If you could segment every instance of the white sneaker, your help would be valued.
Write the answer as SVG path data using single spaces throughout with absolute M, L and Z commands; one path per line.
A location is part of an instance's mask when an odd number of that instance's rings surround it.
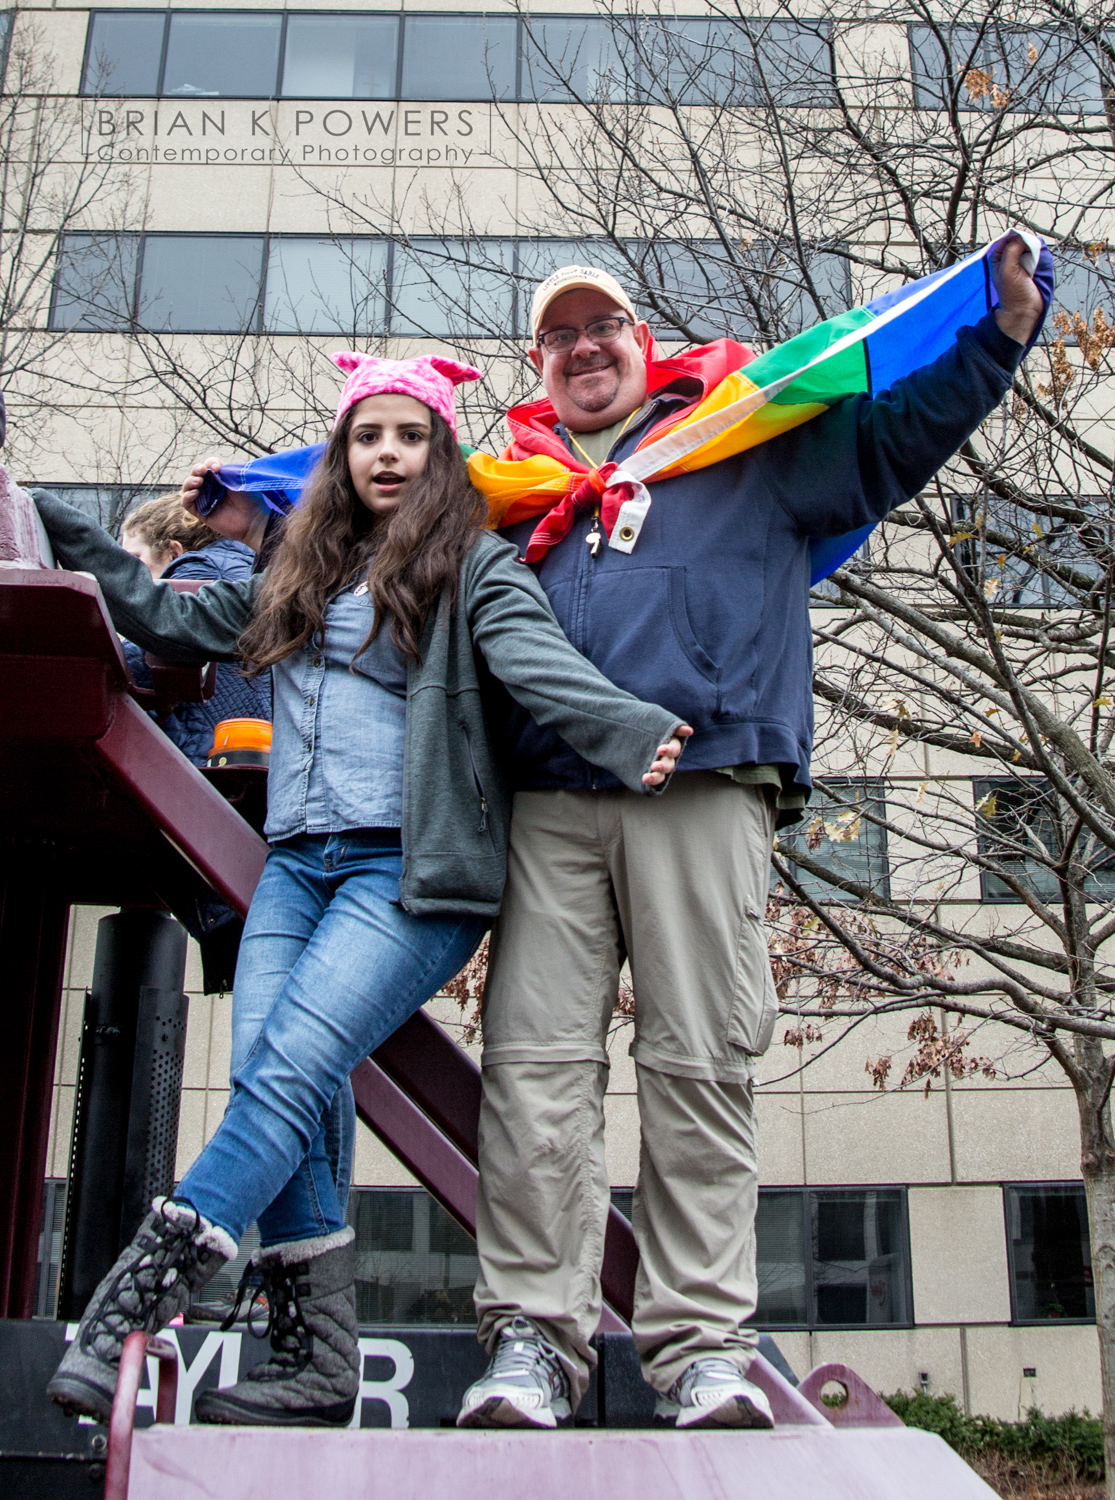
M 484 1375 L 466 1391 L 456 1422 L 457 1427 L 526 1427 L 553 1428 L 571 1418 L 568 1380 L 555 1352 L 531 1321 L 523 1317 L 518 1317 L 502 1329 L 495 1352 Z
M 774 1424 L 769 1401 L 759 1388 L 744 1378 L 735 1364 L 724 1357 L 701 1357 L 690 1364 L 665 1396 L 658 1396 L 654 1417 L 661 1422 L 673 1419 L 676 1428 L 772 1428 Z

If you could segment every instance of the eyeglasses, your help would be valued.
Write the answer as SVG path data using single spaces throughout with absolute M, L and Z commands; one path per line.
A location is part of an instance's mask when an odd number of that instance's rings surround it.
M 625 326 L 634 326 L 631 319 L 610 317 L 595 320 L 582 328 L 564 327 L 550 330 L 537 336 L 538 346 L 552 353 L 565 352 L 573 349 L 582 333 L 593 343 L 600 345 L 612 342 L 620 336 Z

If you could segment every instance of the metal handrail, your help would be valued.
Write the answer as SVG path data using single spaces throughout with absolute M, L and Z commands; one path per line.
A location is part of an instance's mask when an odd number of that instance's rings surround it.
M 156 1423 L 174 1423 L 177 1401 L 178 1355 L 176 1346 L 138 1330 L 127 1336 L 124 1342 L 110 1420 L 103 1500 L 127 1500 L 132 1442 L 140 1380 L 147 1355 L 155 1357 L 159 1362 L 155 1415 Z

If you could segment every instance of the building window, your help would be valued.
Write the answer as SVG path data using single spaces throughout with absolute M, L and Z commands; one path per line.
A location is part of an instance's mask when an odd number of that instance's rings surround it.
M 826 778 L 815 785 L 804 821 L 796 831 L 779 834 L 779 851 L 794 867 L 794 875 L 808 894 L 818 901 L 855 901 L 860 898 L 835 886 L 793 862 L 794 848 L 806 851 L 835 874 L 870 889 L 878 898 L 889 899 L 889 871 L 886 828 L 871 819 L 886 818 L 885 783 L 878 778 Z M 778 880 L 772 871 L 772 885 Z
M 1019 902 L 1023 899 L 1003 877 L 1008 875 L 1043 902 L 1061 904 L 1061 887 L 1056 868 L 1065 846 L 1059 806 L 1044 777 L 984 778 L 973 780 L 979 855 L 993 862 L 1002 873 L 981 869 L 981 901 L 993 903 Z M 1115 854 L 1086 829 L 1079 830 L 1071 852 L 1073 860 L 1084 867 L 1083 888 L 1085 896 L 1101 902 L 1115 898 Z
M 475 1324 L 473 1290 L 478 1270 L 475 1241 L 430 1195 L 420 1189 L 354 1189 L 349 1197 L 348 1220 L 355 1230 L 357 1319 L 362 1324 Z
M 905 1190 L 900 1187 L 810 1190 L 760 1190 L 756 1227 L 759 1293 L 755 1324 L 768 1327 L 908 1327 L 912 1320 Z
M 405 21 L 405 40 L 399 97 L 408 100 L 442 100 L 463 101 L 510 100 L 517 96 L 518 21 L 512 16 L 455 16 L 407 14 Z
M 992 582 L 995 607 L 1049 609 L 1076 608 L 1093 581 L 1102 584 L 1106 543 L 1102 514 L 1107 502 L 1102 496 L 1073 495 L 1063 497 L 1066 507 L 1095 512 L 1098 525 L 1090 529 L 1057 513 L 1052 505 L 1043 508 L 1039 498 L 1025 506 L 990 494 L 954 496 L 952 505 L 958 561 L 978 587 Z
M 288 17 L 281 90 L 284 97 L 334 99 L 391 99 L 396 95 L 399 25 L 397 15 L 325 15 L 293 13 Z
M 489 240 L 471 243 L 453 240 L 417 238 L 395 246 L 392 266 L 390 331 L 394 334 L 422 338 L 468 337 L 503 338 L 515 327 L 514 244 L 509 240 Z
M 1090 1322 L 1096 1318 L 1086 1198 L 1082 1183 L 1042 1184 L 1027 1183 L 1004 1186 L 1013 1321 L 1017 1323 Z
M 727 263 L 718 242 L 705 251 L 700 243 L 486 238 L 469 240 L 423 237 L 393 243 L 384 237 L 343 237 L 177 234 L 79 233 L 63 237 L 49 322 L 53 330 L 100 331 L 138 327 L 160 331 L 379 334 L 434 338 L 503 338 L 525 335 L 527 299 L 517 293 L 561 265 L 587 259 L 626 280 L 655 289 L 637 297 L 640 310 L 661 338 L 762 337 L 757 311 L 744 304 L 738 270 Z M 816 284 L 828 287 L 833 311 L 847 302 L 847 264 L 843 257 L 819 252 L 812 269 Z M 807 319 L 805 298 L 787 263 L 777 279 L 784 294 L 784 306 L 771 311 L 784 331 Z
M 922 26 L 909 27 L 909 43 L 916 107 L 928 110 L 949 110 L 955 97 L 957 108 L 968 111 L 1008 110 L 1045 113 L 1101 113 L 1104 105 L 1099 73 L 1091 60 L 1069 30 L 1004 26 L 993 23 L 985 27 L 953 26 L 940 30 Z
M 78 509 L 115 535 L 118 534 L 120 523 L 128 511 L 147 500 L 168 493 L 167 486 L 104 484 L 106 485 L 54 483 L 45 482 L 40 486 Z
M 384 328 L 388 259 L 388 242 L 368 239 L 315 239 L 295 236 L 271 238 L 268 251 L 263 327 L 275 334 L 349 334 L 356 337 L 373 335 Z
M 40 1228 L 34 1300 L 33 1317 L 53 1320 L 56 1316 L 58 1288 L 65 1218 L 66 1179 L 47 1179 L 45 1183 Z
M 90 95 L 142 98 L 158 95 L 166 17 L 165 12 L 104 12 L 91 15 L 83 74 L 82 93 Z
M 258 316 L 264 243 L 261 236 L 195 235 L 147 235 L 144 239 L 137 318 L 144 327 L 162 331 L 188 330 L 200 332 L 239 333 L 254 329 Z
M 756 1221 L 758 1301 L 754 1324 L 769 1329 L 844 1327 L 904 1327 L 912 1324 L 912 1302 L 905 1188 L 803 1189 L 760 1188 Z M 632 1188 L 612 1188 L 611 1203 L 630 1220 Z
M 218 97 L 268 98 L 275 94 L 283 18 L 279 15 L 226 12 L 170 13 L 165 66 L 160 93 L 167 96 L 187 98 Z
M 82 84 L 83 94 L 128 97 L 348 98 L 469 101 L 525 99 L 552 103 L 571 99 L 660 102 L 668 94 L 682 104 L 747 105 L 773 95 L 782 105 L 816 106 L 829 92 L 826 23 L 776 20 L 748 24 L 627 17 L 534 16 L 526 24 L 507 14 L 368 14 L 261 11 L 104 11 L 91 14 Z
M 1103 310 L 1110 323 L 1115 302 L 1115 256 L 1106 243 L 1098 243 L 1092 248 L 1058 246 L 1055 250 L 1056 282 L 1053 307 L 1069 315 L 1079 314 L 1090 324 L 1096 311 Z M 1047 341 L 1058 333 L 1055 322 L 1052 318 L 1043 332 Z
M 569 102 L 577 98 L 590 103 L 619 101 L 638 98 L 637 71 L 627 60 L 633 51 L 620 46 L 624 22 L 574 16 L 531 18 L 523 44 L 522 85 L 525 97 L 542 102 Z
M 49 325 L 54 330 L 87 331 L 113 330 L 128 326 L 135 314 L 135 284 L 141 240 L 137 235 L 95 234 L 79 233 L 64 236 L 59 253 Z

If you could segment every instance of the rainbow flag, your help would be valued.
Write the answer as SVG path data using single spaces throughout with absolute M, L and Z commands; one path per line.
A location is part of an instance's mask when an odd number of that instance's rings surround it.
M 997 304 L 989 258 L 998 240 L 956 264 L 821 323 L 771 350 L 727 377 L 680 423 L 659 439 L 651 437 L 625 459 L 586 476 L 543 454 L 509 461 L 478 452 L 467 460 L 472 481 L 488 500 L 493 528 L 545 513 L 575 497 L 583 502 L 591 490 L 601 499 L 601 520 L 612 548 L 632 552 L 651 502 L 646 483 L 673 478 L 738 454 L 807 421 L 852 394 L 885 392 L 897 379 L 937 359 L 952 345 L 960 328 L 977 322 Z M 874 527 L 869 526 L 839 537 L 812 541 L 812 583 L 818 583 L 855 553 Z M 1053 266 L 1048 249 L 1036 235 L 1019 232 L 1027 245 L 1026 269 L 1036 278 L 1047 312 L 1053 295 Z M 551 541 L 544 538 L 527 551 L 528 562 L 540 559 Z
M 601 501 L 601 520 L 612 548 L 631 553 L 652 500 L 645 485 L 705 467 L 740 453 L 813 418 L 849 395 L 883 393 L 899 378 L 935 360 L 951 346 L 960 327 L 974 324 L 997 304 L 990 269 L 990 255 L 998 239 L 958 263 L 819 324 L 762 355 L 722 380 L 692 412 L 661 438 L 650 437 L 618 466 L 610 464 L 588 475 L 544 454 L 513 461 L 466 449 L 471 480 L 488 500 L 492 528 L 556 512 L 590 496 Z M 230 489 L 252 493 L 267 507 L 283 512 L 295 505 L 326 445 L 319 444 L 221 467 L 219 478 L 207 476 L 198 512 L 206 515 Z M 817 539 L 811 543 L 811 582 L 820 582 L 856 552 L 873 528 L 869 526 L 837 538 Z M 1048 313 L 1054 286 L 1052 257 L 1040 237 L 1018 230 L 1028 247 L 1029 265 Z M 549 544 L 532 541 L 527 560 L 536 561 Z

